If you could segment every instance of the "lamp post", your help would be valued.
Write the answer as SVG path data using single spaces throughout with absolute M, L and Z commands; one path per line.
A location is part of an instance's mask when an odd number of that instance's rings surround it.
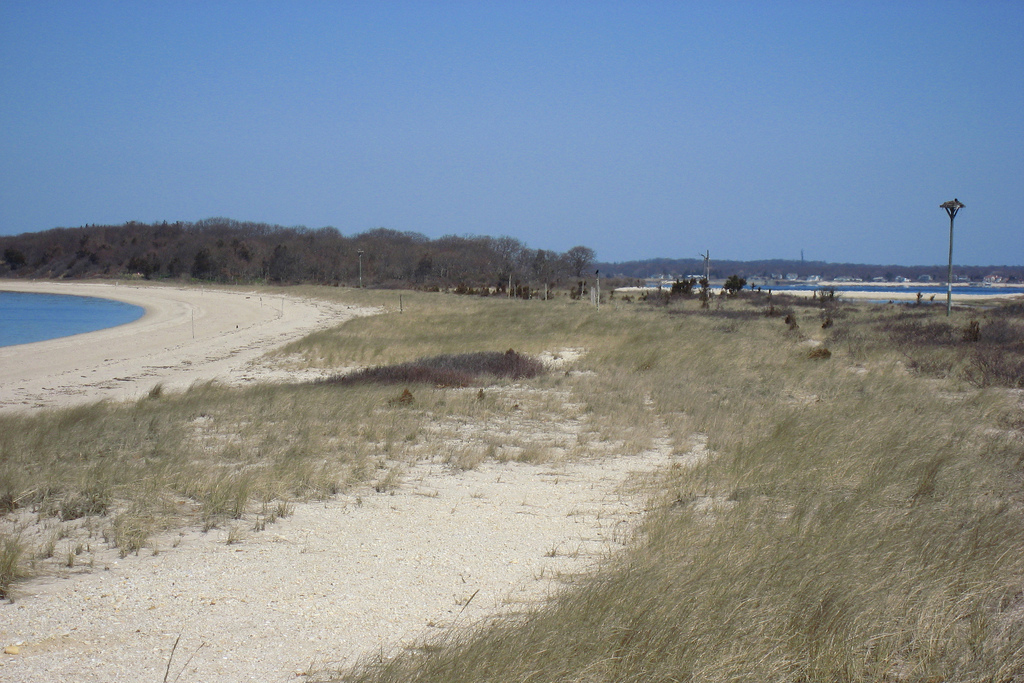
M 949 248 L 949 256 L 947 278 L 947 318 L 951 313 L 952 274 L 953 240 L 954 219 L 959 210 L 965 206 L 955 198 L 940 205 L 940 208 L 945 209 L 950 219 Z
M 363 288 L 362 264 L 362 260 L 364 252 L 362 249 L 359 249 L 357 253 L 358 254 L 359 268 L 359 288 Z

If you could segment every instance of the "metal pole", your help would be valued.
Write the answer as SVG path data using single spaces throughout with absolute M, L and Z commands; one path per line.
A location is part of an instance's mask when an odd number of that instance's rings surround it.
M 947 276 L 947 318 L 951 315 L 952 275 L 953 239 L 954 219 L 959 210 L 965 206 L 955 198 L 954 200 L 946 202 L 939 206 L 946 211 L 950 218 L 949 256 Z
M 953 240 L 954 218 L 955 212 L 950 212 L 949 250 L 949 255 L 947 277 L 947 317 L 951 316 L 952 275 Z

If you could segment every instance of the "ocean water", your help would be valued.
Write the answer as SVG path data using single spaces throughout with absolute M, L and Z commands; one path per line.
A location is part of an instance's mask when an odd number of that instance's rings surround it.
M 0 291 L 0 347 L 46 340 L 99 330 L 132 322 L 140 318 L 145 311 L 142 307 L 103 298 Z

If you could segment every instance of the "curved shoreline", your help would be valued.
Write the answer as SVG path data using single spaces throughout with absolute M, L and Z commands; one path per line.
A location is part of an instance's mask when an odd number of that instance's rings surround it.
M 44 316 L 50 313 L 49 303 L 72 305 L 79 303 L 83 305 L 108 307 L 106 314 L 112 313 L 114 309 L 128 313 L 122 317 L 130 319 L 109 320 L 102 327 L 93 327 L 97 322 L 84 323 L 80 320 L 62 323 L 64 330 L 59 327 L 50 328 L 51 332 L 47 332 L 45 327 L 20 336 L 31 337 L 35 334 L 47 335 L 20 341 L 7 342 L 4 333 L 0 332 L 0 348 L 34 343 L 94 332 L 129 324 L 142 318 L 146 313 L 146 308 L 113 298 L 92 296 L 18 291 L 6 289 L 0 284 L 0 295 L 4 294 L 16 296 L 20 295 L 27 298 L 21 300 L 30 302 L 32 297 L 42 297 L 47 300 L 39 311 Z M 90 328 L 73 331 L 66 331 L 76 325 Z M 21 318 L 20 324 L 28 321 Z
M 267 378 L 270 369 L 259 367 L 257 360 L 267 352 L 316 329 L 374 311 L 324 301 L 255 292 L 147 284 L 102 282 L 33 282 L 0 280 L 0 290 L 85 296 L 111 299 L 143 307 L 146 313 L 133 322 L 96 331 L 0 348 L 0 412 L 24 411 L 42 407 L 63 407 L 103 400 L 131 400 L 142 396 L 158 383 L 169 389 L 183 389 L 198 381 L 217 380 L 235 384 Z

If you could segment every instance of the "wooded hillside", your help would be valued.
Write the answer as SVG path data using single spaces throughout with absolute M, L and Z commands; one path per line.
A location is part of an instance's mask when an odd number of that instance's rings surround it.
M 589 271 L 595 254 L 591 249 L 579 246 L 562 253 L 530 248 L 511 237 L 447 236 L 432 240 L 421 234 L 380 228 L 346 238 L 335 228 L 307 229 L 214 218 L 191 223 L 140 223 L 55 229 L 0 238 L 0 277 L 37 278 L 182 278 L 225 283 L 262 281 L 283 284 L 305 283 L 358 285 L 361 274 L 364 286 L 506 290 L 510 285 L 519 292 L 563 284 Z

